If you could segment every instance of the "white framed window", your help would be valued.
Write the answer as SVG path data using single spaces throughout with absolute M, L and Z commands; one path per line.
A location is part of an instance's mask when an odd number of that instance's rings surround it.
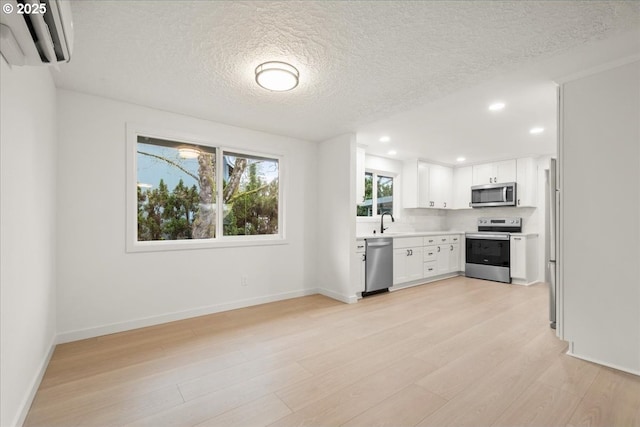
M 357 217 L 377 217 L 385 212 L 394 213 L 394 181 L 395 177 L 390 173 L 366 170 L 365 173 L 365 188 L 363 201 L 357 205 Z
M 283 185 L 282 175 L 283 156 L 259 153 L 234 147 L 226 147 L 196 138 L 168 132 L 159 132 L 133 125 L 127 125 L 127 252 L 154 251 L 285 243 Z

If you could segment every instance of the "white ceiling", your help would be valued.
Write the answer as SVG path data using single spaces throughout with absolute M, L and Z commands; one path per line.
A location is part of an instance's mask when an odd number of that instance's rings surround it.
M 593 1 L 341 1 L 274 2 L 270 1 L 82 1 L 72 3 L 76 35 L 73 59 L 54 75 L 57 86 L 238 126 L 315 141 L 348 132 L 358 132 L 358 139 L 373 153 L 386 154 L 387 148 L 376 141 L 382 133 L 391 135 L 399 156 L 419 156 L 451 164 L 456 156 L 464 155 L 471 161 L 552 150 L 554 145 L 554 88 L 547 72 L 522 72 L 552 58 L 560 58 L 587 46 L 634 34 L 640 29 L 640 2 Z M 300 69 L 300 85 L 287 93 L 271 93 L 255 85 L 254 68 L 267 60 L 285 60 Z M 509 105 L 501 115 L 489 116 L 485 105 L 493 99 L 502 99 Z M 548 129 L 533 146 L 527 132 L 530 126 L 541 123 Z M 639 50 L 633 40 L 624 46 Z M 577 72 L 565 63 L 562 71 Z

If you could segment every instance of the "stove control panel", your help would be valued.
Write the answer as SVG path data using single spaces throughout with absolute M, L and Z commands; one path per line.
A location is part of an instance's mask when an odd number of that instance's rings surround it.
M 478 231 L 499 231 L 516 232 L 520 232 L 522 228 L 522 219 L 518 217 L 489 218 L 485 217 L 482 217 L 477 219 Z

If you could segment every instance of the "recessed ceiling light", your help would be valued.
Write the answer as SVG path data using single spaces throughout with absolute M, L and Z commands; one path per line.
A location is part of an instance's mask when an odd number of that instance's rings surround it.
M 390 142 L 390 137 L 388 136 L 384 136 L 380 137 L 379 141 L 384 143 L 389 142 Z
M 464 157 L 459 157 L 455 160 L 458 162 L 463 162 L 467 159 Z
M 531 128 L 529 132 L 531 133 L 529 134 L 539 134 L 543 132 L 544 132 L 544 128 L 540 127 L 533 127 L 535 128 Z
M 490 105 L 489 106 L 489 110 L 492 111 L 499 111 L 505 108 L 505 103 L 501 102 L 497 102 Z
M 255 77 L 257 84 L 266 89 L 273 91 L 287 91 L 297 87 L 299 80 L 299 73 L 297 69 L 291 65 L 283 62 L 275 61 L 270 61 L 259 65 L 255 70 Z
M 395 150 L 391 150 L 386 154 L 391 155 L 396 155 L 397 153 L 397 151 Z
M 178 153 L 180 158 L 187 159 L 196 159 L 200 155 L 200 151 L 196 149 L 192 148 L 188 148 L 182 147 L 183 148 L 178 148 Z

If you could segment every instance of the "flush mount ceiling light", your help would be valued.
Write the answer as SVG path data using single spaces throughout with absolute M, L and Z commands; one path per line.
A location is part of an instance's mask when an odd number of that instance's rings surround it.
M 192 148 L 182 147 L 178 149 L 178 153 L 180 158 L 187 159 L 196 159 L 200 155 L 200 151 L 196 149 Z
M 297 69 L 291 65 L 283 62 L 271 61 L 259 65 L 255 70 L 255 77 L 257 84 L 268 90 L 275 91 L 288 91 L 296 87 L 299 81 L 299 73 Z
M 397 154 L 397 151 L 395 150 L 389 150 L 387 154 L 389 155 L 393 155 L 392 156 Z
M 533 127 L 535 128 L 531 128 L 529 132 L 531 134 L 539 134 L 543 132 L 544 132 L 544 128 L 540 127 Z
M 467 159 L 464 157 L 459 157 L 455 160 L 458 162 L 463 162 Z
M 492 111 L 499 111 L 505 108 L 505 103 L 501 102 L 497 102 L 490 105 L 489 106 L 489 110 Z
M 388 136 L 383 136 L 379 138 L 379 141 L 383 143 L 391 142 L 390 141 L 390 137 Z

